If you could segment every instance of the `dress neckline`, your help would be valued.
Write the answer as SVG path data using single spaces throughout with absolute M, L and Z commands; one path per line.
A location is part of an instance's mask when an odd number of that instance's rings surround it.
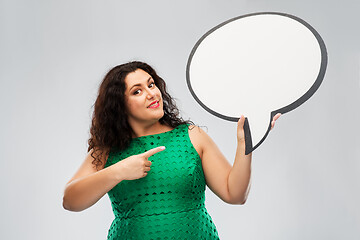
M 138 137 L 132 138 L 132 140 L 135 140 L 144 138 L 154 136 L 158 136 L 164 134 L 170 133 L 177 129 L 178 128 L 184 124 L 181 124 L 171 130 L 156 134 L 146 135 Z

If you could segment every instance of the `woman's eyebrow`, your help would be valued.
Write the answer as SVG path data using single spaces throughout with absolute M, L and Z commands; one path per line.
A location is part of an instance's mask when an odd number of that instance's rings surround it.
M 131 89 L 137 86 L 141 86 L 141 84 L 139 83 L 134 85 L 128 90 L 131 91 Z M 148 82 L 153 78 L 150 76 L 147 81 Z

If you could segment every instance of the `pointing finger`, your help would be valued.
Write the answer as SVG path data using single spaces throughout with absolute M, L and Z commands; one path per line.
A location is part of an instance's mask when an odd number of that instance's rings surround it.
M 157 147 L 149 150 L 143 153 L 143 157 L 144 155 L 147 159 L 148 158 L 157 153 L 161 151 L 165 150 L 165 146 L 159 146 L 161 147 Z

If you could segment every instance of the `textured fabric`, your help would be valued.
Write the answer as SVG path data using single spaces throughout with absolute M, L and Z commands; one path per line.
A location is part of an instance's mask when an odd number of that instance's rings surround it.
M 122 151 L 111 150 L 105 168 L 132 155 L 139 154 L 158 146 L 166 146 L 165 150 L 154 155 L 148 159 L 152 162 L 151 169 L 146 177 L 134 180 L 125 180 L 121 182 L 108 192 L 115 218 L 108 232 L 108 239 L 134 239 L 138 240 L 157 239 L 219 239 L 216 228 L 205 207 L 205 189 L 206 185 L 200 157 L 191 143 L 188 133 L 188 125 L 181 125 L 171 131 L 132 139 L 130 146 Z

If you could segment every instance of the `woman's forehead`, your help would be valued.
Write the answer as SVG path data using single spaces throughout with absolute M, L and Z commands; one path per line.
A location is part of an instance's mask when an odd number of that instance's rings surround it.
M 127 87 L 131 87 L 134 85 L 138 84 L 147 83 L 149 79 L 151 77 L 148 73 L 141 69 L 138 69 L 133 72 L 129 73 L 125 78 L 125 83 Z

